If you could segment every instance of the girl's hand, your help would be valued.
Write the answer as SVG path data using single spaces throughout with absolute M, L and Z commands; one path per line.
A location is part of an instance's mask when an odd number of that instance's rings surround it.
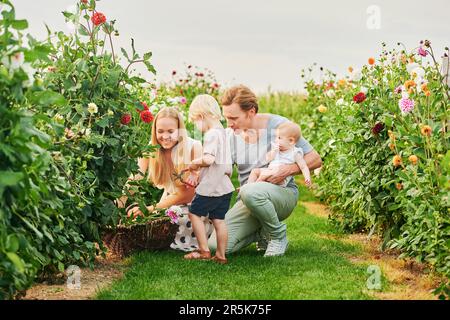
M 119 209 L 124 208 L 125 208 L 125 204 L 127 200 L 127 198 L 128 197 L 124 196 L 120 198 L 119 198 L 115 200 L 114 199 L 114 203 Z
M 197 172 L 193 171 L 189 176 L 186 181 L 186 183 L 187 187 L 191 187 L 194 188 L 198 185 L 199 181 L 199 174 Z
M 140 210 L 138 206 L 136 206 L 127 211 L 127 216 L 134 219 L 138 217 L 139 216 L 144 216 L 144 215 L 141 210 Z
M 185 169 L 181 170 L 180 174 L 181 173 L 184 173 L 190 171 L 190 172 L 198 170 L 199 166 L 194 164 L 192 164 L 188 165 Z

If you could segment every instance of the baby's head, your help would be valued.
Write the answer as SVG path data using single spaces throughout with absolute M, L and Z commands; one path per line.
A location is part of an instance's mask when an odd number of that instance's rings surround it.
M 278 126 L 276 130 L 276 142 L 279 146 L 281 151 L 287 150 L 293 148 L 301 136 L 301 131 L 300 126 L 295 123 L 291 121 L 287 121 Z
M 191 104 L 189 108 L 189 121 L 193 122 L 199 131 L 204 132 L 208 130 L 212 122 L 218 121 L 222 120 L 222 116 L 220 107 L 218 103 L 215 98 L 211 96 L 206 94 L 202 94 L 195 97 Z

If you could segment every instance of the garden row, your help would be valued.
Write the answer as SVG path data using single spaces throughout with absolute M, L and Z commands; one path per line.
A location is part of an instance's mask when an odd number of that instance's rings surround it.
M 24 34 L 28 26 L 27 20 L 16 19 L 13 4 L 7 0 L 0 0 L 0 43 L 0 254 L 0 299 L 19 298 L 36 279 L 64 271 L 69 265 L 92 266 L 97 255 L 106 252 L 101 240 L 103 231 L 116 226 L 126 214 L 115 206 L 114 200 L 120 196 L 127 178 L 137 171 L 137 158 L 155 149 L 149 145 L 151 126 L 155 113 L 164 106 L 177 106 L 186 115 L 186 107 L 197 93 L 218 94 L 218 85 L 210 75 L 190 66 L 186 66 L 186 75 L 174 74 L 174 81 L 159 88 L 148 82 L 133 70 L 134 65 L 142 62 L 151 73 L 156 73 L 150 61 L 151 52 L 141 56 L 136 52 L 133 40 L 129 51 L 121 50 L 123 58 L 120 62 L 113 44 L 118 32 L 113 21 L 97 10 L 96 0 L 84 0 L 79 2 L 75 11 L 62 13 L 74 32 L 48 32 L 48 40 L 38 41 L 29 34 Z M 130 199 L 143 205 L 150 199 L 156 199 L 161 191 L 143 183 L 146 188 Z
M 318 195 L 334 210 L 331 219 L 335 225 L 348 232 L 382 233 L 385 248 L 397 248 L 406 256 L 416 257 L 418 261 L 426 262 L 441 274 L 450 277 L 450 219 L 449 202 L 450 180 L 449 122 L 448 47 L 443 57 L 443 64 L 439 64 L 429 41 L 424 41 L 410 53 L 405 48 L 398 50 L 388 50 L 384 44 L 382 52 L 378 59 L 372 58 L 360 69 L 350 67 L 346 76 L 338 79 L 333 73 L 314 66 L 301 72 L 306 84 L 307 94 L 303 96 L 272 94 L 260 100 L 265 110 L 281 113 L 298 121 L 302 126 L 303 132 L 323 157 L 324 165 L 318 178 Z M 436 290 L 440 294 L 449 296 L 448 281 Z

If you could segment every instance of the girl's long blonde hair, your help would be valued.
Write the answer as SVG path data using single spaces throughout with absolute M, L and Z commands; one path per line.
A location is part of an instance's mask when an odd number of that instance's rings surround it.
M 177 173 L 186 168 L 191 159 L 191 150 L 188 150 L 188 146 L 187 142 L 188 137 L 183 118 L 180 112 L 175 107 L 165 107 L 158 112 L 152 125 L 151 141 L 150 142 L 151 145 L 158 145 L 156 130 L 156 125 L 159 118 L 171 118 L 176 120 L 178 124 L 178 143 L 173 148 L 177 147 L 177 151 L 173 158 L 173 167 L 169 163 L 164 160 L 161 146 L 156 150 L 152 157 L 149 157 L 148 180 L 160 189 L 174 187 L 173 170 Z

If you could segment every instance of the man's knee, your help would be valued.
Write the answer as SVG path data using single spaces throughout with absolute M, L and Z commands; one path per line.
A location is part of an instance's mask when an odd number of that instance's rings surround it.
M 246 207 L 250 209 L 256 206 L 258 201 L 258 200 L 265 199 L 267 198 L 267 194 L 265 190 L 264 190 L 260 187 L 263 183 L 264 184 L 268 182 L 256 182 L 258 183 L 248 184 L 244 185 L 240 190 L 240 195 L 243 202 Z

